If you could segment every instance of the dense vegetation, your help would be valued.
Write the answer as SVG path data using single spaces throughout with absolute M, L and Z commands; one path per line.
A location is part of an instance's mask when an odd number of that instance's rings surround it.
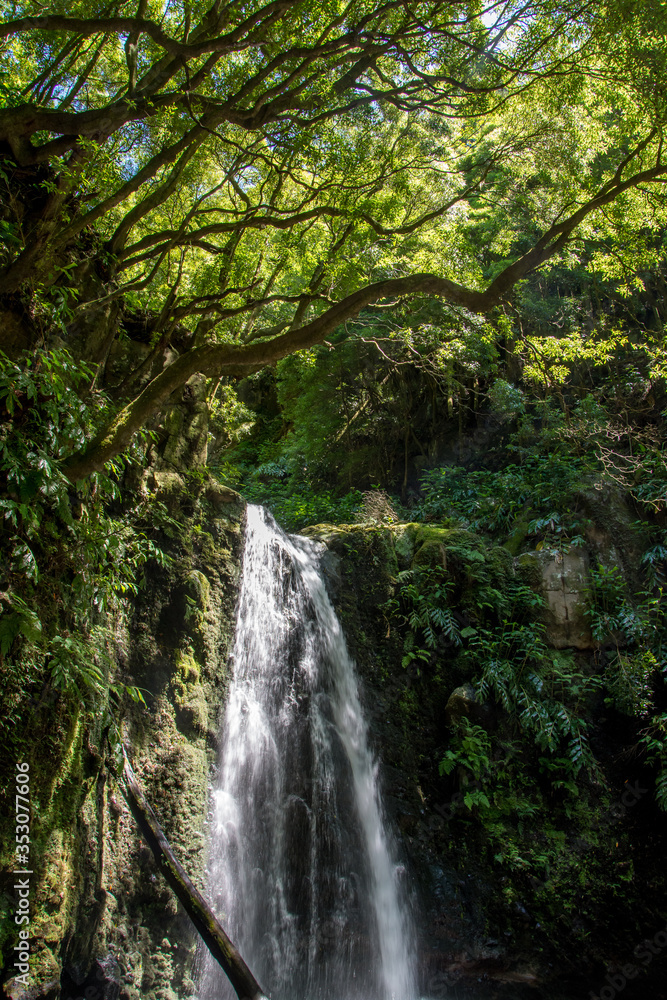
M 334 4 L 313 10 L 307 2 L 169 7 L 105 15 L 85 7 L 34 18 L 30 5 L 7 8 L 4 95 L 0 139 L 4 143 L 5 255 L 0 290 L 23 299 L 24 308 L 76 332 L 86 357 L 104 362 L 124 316 L 139 312 L 153 351 L 122 383 L 121 405 L 89 446 L 70 458 L 65 469 L 72 482 L 100 468 L 128 445 L 133 435 L 196 371 L 211 377 L 245 374 L 324 340 L 373 303 L 382 312 L 394 297 L 426 293 L 473 312 L 486 313 L 503 302 L 517 283 L 545 261 L 585 252 L 600 273 L 630 276 L 659 256 L 665 99 L 659 85 L 665 59 L 661 3 L 562 4 L 533 0 L 526 4 L 498 3 Z
M 145 474 L 148 466 L 185 475 L 194 493 L 208 476 L 271 508 L 290 531 L 322 522 L 394 526 L 406 522 L 453 530 L 446 563 L 428 562 L 397 574 L 384 614 L 401 635 L 402 665 L 439 702 L 453 678 L 472 682 L 478 699 L 503 715 L 495 745 L 479 719 L 455 720 L 429 766 L 465 800 L 454 821 L 481 827 L 503 864 L 522 872 L 523 833 L 515 826 L 557 807 L 575 827 L 604 806 L 605 762 L 592 742 L 594 706 L 606 705 L 651 783 L 653 802 L 667 809 L 667 657 L 663 592 L 667 582 L 666 203 L 667 9 L 663 0 L 509 0 L 193 3 L 27 3 L 1 3 L 0 103 L 0 667 L 3 672 L 1 742 L 8 767 L 26 749 L 26 730 L 40 724 L 42 754 L 60 756 L 81 720 L 95 730 L 96 755 L 118 746 L 122 713 L 143 694 L 117 666 L 115 621 L 143 583 L 146 567 L 167 566 L 164 544 L 181 529 Z M 545 635 L 543 600 L 527 574 L 512 576 L 507 561 L 535 551 L 565 555 L 585 548 L 603 519 L 596 496 L 619 514 L 619 549 L 633 556 L 591 564 L 586 611 L 594 646 L 587 659 L 552 649 Z M 538 895 L 563 858 L 557 835 L 542 857 Z M 415 706 L 405 701 L 405 715 L 418 729 Z

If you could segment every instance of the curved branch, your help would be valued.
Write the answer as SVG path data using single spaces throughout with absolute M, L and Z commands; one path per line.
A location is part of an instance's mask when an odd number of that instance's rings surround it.
M 120 34 L 137 35 L 146 34 L 158 45 L 172 55 L 187 59 L 197 58 L 203 54 L 214 51 L 224 53 L 238 50 L 238 42 L 229 36 L 223 36 L 194 44 L 179 41 L 171 37 L 154 21 L 136 17 L 79 18 L 57 15 L 45 15 L 19 18 L 0 26 L 0 39 L 25 31 L 39 30 L 48 31 L 65 31 L 85 36 L 90 36 L 100 33 L 115 32 Z
M 97 436 L 83 452 L 73 456 L 63 464 L 63 471 L 70 481 L 74 482 L 104 468 L 105 464 L 123 451 L 150 417 L 164 405 L 172 393 L 180 389 L 194 373 L 201 373 L 209 377 L 223 375 L 244 375 L 275 362 L 292 353 L 315 346 L 345 321 L 357 315 L 365 306 L 385 298 L 422 293 L 444 297 L 450 302 L 481 313 L 494 304 L 487 293 L 471 290 L 447 279 L 428 274 L 419 275 L 377 282 L 349 295 L 311 322 L 300 328 L 259 343 L 209 345 L 187 351 L 150 382 L 138 397 L 127 404 Z
M 611 189 L 606 185 L 592 198 L 566 219 L 553 225 L 528 252 L 505 268 L 484 291 L 467 288 L 449 279 L 426 273 L 376 282 L 351 293 L 309 323 L 266 341 L 202 346 L 186 352 L 162 372 L 103 429 L 85 450 L 64 463 L 63 470 L 72 483 L 102 468 L 127 447 L 135 434 L 194 373 L 201 373 L 209 377 L 224 375 L 246 375 L 300 350 L 308 349 L 321 342 L 344 322 L 358 315 L 363 308 L 379 301 L 408 295 L 423 294 L 436 296 L 472 312 L 485 313 L 501 302 L 519 280 L 561 250 L 579 224 L 591 213 L 609 203 L 625 191 L 649 181 L 660 181 L 667 172 L 667 167 L 658 162 L 653 168 L 640 171 L 623 182 L 618 174 Z

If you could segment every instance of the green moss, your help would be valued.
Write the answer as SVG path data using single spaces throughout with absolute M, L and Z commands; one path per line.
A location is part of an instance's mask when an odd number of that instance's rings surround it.
M 474 534 L 458 528 L 435 528 L 431 526 L 423 526 L 417 533 L 415 537 L 415 554 L 412 561 L 412 566 L 436 567 L 441 565 L 444 570 L 448 569 L 450 555 L 466 561 L 475 560 L 482 561 L 483 544 Z
M 184 650 L 177 650 L 175 658 L 175 671 L 171 687 L 179 727 L 184 732 L 206 733 L 209 728 L 209 708 L 205 689 L 201 682 L 201 668 L 194 656 L 191 646 Z
M 178 682 L 183 686 L 199 682 L 201 678 L 201 669 L 194 656 L 191 647 L 186 650 L 177 650 L 175 660 Z
M 419 529 L 422 525 L 411 523 L 398 525 L 393 530 L 394 547 L 399 567 L 404 570 L 410 566 L 415 552 L 415 540 Z
M 196 603 L 198 608 L 204 613 L 209 607 L 211 589 L 209 579 L 200 571 L 195 569 L 190 571 L 187 577 L 187 587 L 189 595 Z
M 195 684 L 181 694 L 174 696 L 179 710 L 179 715 L 186 729 L 191 729 L 200 733 L 206 733 L 209 728 L 209 710 L 205 690 L 201 684 Z
M 539 591 L 542 579 L 542 573 L 538 553 L 534 552 L 527 552 L 520 555 L 517 559 L 517 572 L 522 581 L 537 591 Z
M 512 555 L 505 547 L 493 546 L 486 553 L 487 561 L 491 572 L 499 581 L 514 575 L 514 563 Z
M 515 526 L 505 542 L 503 547 L 513 556 L 517 556 L 520 552 L 522 548 L 529 531 L 529 521 L 524 519 L 516 521 Z
M 148 472 L 144 481 L 148 521 L 156 498 L 156 532 L 169 514 L 161 544 L 172 561 L 147 564 L 144 586 L 113 623 L 115 641 L 122 657 L 116 677 L 144 688 L 149 707 L 127 704 L 124 732 L 138 774 L 176 852 L 193 880 L 203 889 L 205 816 L 212 751 L 207 743 L 225 692 L 226 666 L 233 629 L 243 537 L 241 526 L 243 511 L 235 496 L 205 479 L 187 484 L 176 473 Z M 33 901 L 34 953 L 32 966 L 39 984 L 59 980 L 62 962 L 86 970 L 96 956 L 112 949 L 120 964 L 129 1000 L 148 995 L 182 998 L 189 995 L 187 970 L 194 954 L 194 943 L 183 928 L 174 929 L 178 909 L 144 848 L 120 793 L 109 777 L 105 795 L 97 778 L 105 756 L 100 750 L 103 710 L 89 712 L 46 699 L 26 748 L 34 750 L 31 773 L 35 875 Z M 172 947 L 161 946 L 166 934 L 179 942 L 178 960 Z M 0 904 L 8 916 L 15 900 L 5 895 Z M 7 955 L 15 941 L 5 935 L 2 952 Z M 13 932 L 13 921 L 3 920 L 2 931 Z
M 447 547 L 457 547 L 484 550 L 484 542 L 480 537 L 471 532 L 461 528 L 453 527 L 443 527 L 427 524 L 418 526 L 415 541 L 416 546 L 428 542 L 437 542 L 443 544 Z
M 31 833 L 31 866 L 34 871 L 31 881 L 31 985 L 36 989 L 59 980 L 61 943 L 72 927 L 85 879 L 93 873 L 97 862 L 96 853 L 85 857 L 86 868 L 82 870 L 81 861 L 89 829 L 95 825 L 95 812 L 91 799 L 91 779 L 86 772 L 91 768 L 85 743 L 93 735 L 86 728 L 84 715 L 80 710 L 67 717 L 67 725 L 63 728 L 57 723 L 63 705 L 55 705 L 41 721 L 41 728 L 51 724 L 59 736 L 50 754 L 35 754 L 31 768 L 31 789 L 33 819 Z M 3 928 L 3 951 L 14 944 L 16 925 L 8 921 Z M 9 906 L 13 909 L 14 900 L 8 900 Z

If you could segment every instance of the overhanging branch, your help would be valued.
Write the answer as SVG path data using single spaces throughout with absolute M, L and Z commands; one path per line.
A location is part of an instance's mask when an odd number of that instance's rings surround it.
M 578 225 L 591 213 L 609 203 L 624 192 L 643 183 L 661 180 L 667 173 L 667 167 L 659 162 L 651 168 L 640 171 L 623 181 L 619 180 L 611 189 L 606 186 L 568 217 L 550 227 L 528 252 L 505 268 L 484 291 L 472 289 L 440 276 L 424 273 L 372 283 L 343 298 L 309 323 L 264 341 L 241 344 L 212 344 L 187 351 L 149 383 L 138 397 L 127 404 L 107 427 L 95 438 L 84 452 L 71 457 L 62 468 L 72 483 L 103 468 L 106 463 L 124 450 L 147 420 L 164 405 L 171 394 L 181 388 L 194 373 L 201 373 L 211 378 L 226 375 L 246 375 L 300 350 L 308 349 L 321 342 L 344 322 L 356 316 L 368 305 L 388 299 L 417 294 L 433 295 L 475 313 L 485 313 L 501 302 L 518 281 L 562 249 Z

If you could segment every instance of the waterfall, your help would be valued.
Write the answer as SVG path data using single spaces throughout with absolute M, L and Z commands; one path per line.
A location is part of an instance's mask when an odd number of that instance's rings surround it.
M 384 818 L 377 780 L 377 766 L 369 747 L 353 662 L 319 570 L 320 543 L 284 533 L 261 507 L 250 506 L 230 685 L 222 729 L 219 766 L 213 794 L 208 891 L 213 908 L 260 983 L 275 1000 L 413 1000 L 415 994 L 413 930 Z M 235 996 L 216 963 L 206 955 L 200 977 L 199 1000 L 220 1000 Z

